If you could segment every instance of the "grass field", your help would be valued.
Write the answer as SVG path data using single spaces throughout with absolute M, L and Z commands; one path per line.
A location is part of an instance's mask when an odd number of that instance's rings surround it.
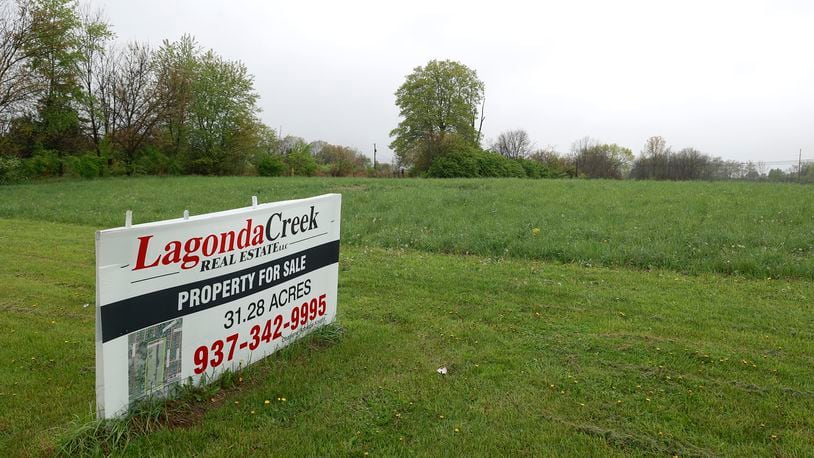
M 122 226 L 125 209 L 133 209 L 136 223 L 179 217 L 185 207 L 195 214 L 248 205 L 252 194 L 264 202 L 331 192 L 343 193 L 343 244 L 413 249 L 432 252 L 548 260 L 593 265 L 667 269 L 688 273 L 713 272 L 763 278 L 814 278 L 814 188 L 794 184 L 536 180 L 398 180 L 278 178 L 215 178 L 185 177 L 96 180 L 0 187 L 0 216 L 106 227 Z M 533 227 L 542 230 L 537 238 L 532 235 Z
M 814 454 L 814 314 L 812 194 L 809 188 L 789 185 L 483 180 L 456 181 L 211 178 L 139 179 L 49 183 L 0 188 L 0 449 L 12 455 L 52 454 L 63 437 L 92 416 L 94 397 L 94 230 L 121 225 L 124 209 L 134 209 L 136 222 L 179 216 L 184 207 L 196 214 L 246 204 L 253 193 L 265 201 L 330 192 L 343 192 L 343 245 L 340 263 L 339 321 L 346 332 L 335 344 L 301 343 L 246 370 L 242 383 L 182 412 L 185 420 L 133 438 L 119 452 L 135 456 L 186 454 L 243 456 L 252 453 L 268 455 L 552 455 L 809 456 Z M 445 377 L 434 371 L 443 365 L 450 369 Z

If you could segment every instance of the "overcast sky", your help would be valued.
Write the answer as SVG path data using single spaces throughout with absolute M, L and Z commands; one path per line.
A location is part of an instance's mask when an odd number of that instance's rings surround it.
M 286 134 L 351 146 L 371 155 L 373 142 L 379 145 L 379 159 L 391 159 L 389 132 L 399 121 L 393 93 L 412 69 L 433 59 L 454 59 L 476 70 L 486 89 L 485 139 L 493 139 L 503 130 L 524 128 L 539 147 L 551 145 L 566 153 L 575 139 L 585 136 L 626 146 L 638 154 L 648 136 L 662 135 L 675 150 L 688 146 L 728 159 L 764 161 L 794 160 L 802 146 L 804 158 L 814 158 L 814 2 L 804 0 L 742 1 L 559 1 L 553 2 L 475 1 L 334 1 L 94 0 L 91 5 L 103 8 L 120 41 L 141 40 L 158 46 L 163 39 L 177 40 L 184 32 L 194 35 L 202 46 L 245 63 L 255 78 L 264 122 Z

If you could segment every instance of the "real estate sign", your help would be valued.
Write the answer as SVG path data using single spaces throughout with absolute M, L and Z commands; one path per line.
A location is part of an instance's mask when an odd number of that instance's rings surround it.
M 100 231 L 96 233 L 96 373 L 97 415 L 104 419 L 124 414 L 132 403 L 147 396 L 166 396 L 178 383 L 196 383 L 227 368 L 234 369 L 259 360 L 315 328 L 333 321 L 336 316 L 341 195 L 331 194 L 312 198 L 279 202 L 184 218 Z

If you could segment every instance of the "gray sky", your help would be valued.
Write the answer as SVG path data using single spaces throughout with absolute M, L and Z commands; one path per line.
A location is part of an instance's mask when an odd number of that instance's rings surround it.
M 103 8 L 120 41 L 141 40 L 158 46 L 163 39 L 175 40 L 187 32 L 226 58 L 242 60 L 254 76 L 265 123 L 288 134 L 355 147 L 372 156 L 372 143 L 378 143 L 381 160 L 391 159 L 389 132 L 399 121 L 393 93 L 412 69 L 432 59 L 454 59 L 476 70 L 486 87 L 485 136 L 488 141 L 506 129 L 525 128 L 538 146 L 552 145 L 566 153 L 573 141 L 585 135 L 632 148 L 638 154 L 648 136 L 661 134 L 674 149 L 691 146 L 710 154 L 736 160 L 774 161 L 795 159 L 801 146 L 804 158 L 814 158 L 814 2 L 805 0 L 743 1 L 629 1 L 481 2 L 403 1 L 334 1 L 94 0 L 91 5 Z

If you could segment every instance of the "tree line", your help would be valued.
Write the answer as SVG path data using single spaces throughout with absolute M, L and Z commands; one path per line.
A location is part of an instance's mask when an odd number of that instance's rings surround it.
M 496 140 L 483 147 L 481 135 L 484 118 L 485 96 L 484 85 L 478 78 L 475 71 L 458 62 L 433 60 L 424 66 L 416 67 L 395 93 L 402 120 L 390 134 L 394 139 L 390 146 L 396 152 L 398 166 L 409 168 L 411 175 L 433 177 L 526 177 L 531 178 L 566 177 L 620 179 L 689 180 L 730 180 L 735 179 L 814 182 L 814 165 L 806 164 L 787 171 L 776 168 L 769 170 L 761 163 L 729 161 L 702 153 L 691 147 L 674 152 L 659 135 L 649 138 L 638 156 L 629 148 L 584 137 L 574 142 L 567 153 L 556 152 L 552 147 L 536 148 L 526 131 L 522 129 L 504 131 Z
M 274 175 L 356 175 L 372 173 L 370 161 L 358 151 L 345 146 L 316 142 L 307 143 L 299 137 L 278 138 L 277 133 L 261 122 L 254 78 L 241 61 L 226 59 L 186 34 L 177 41 L 164 40 L 157 49 L 139 40 L 117 45 L 112 27 L 100 12 L 71 0 L 0 0 L 0 183 L 19 180 L 27 177 L 129 175 L 137 174 Z
M 814 168 L 810 164 L 795 171 L 765 170 L 758 164 L 743 164 L 712 157 L 689 147 L 673 152 L 662 137 L 651 137 L 637 157 L 630 148 L 585 137 L 574 142 L 569 152 L 561 153 L 550 147 L 537 148 L 523 129 L 504 131 L 492 142 L 483 141 L 485 87 L 475 71 L 454 60 L 433 60 L 412 70 L 395 94 L 401 120 L 390 133 L 396 164 L 374 164 L 358 149 L 279 134 L 259 120 L 259 96 L 254 87 L 254 77 L 241 61 L 226 59 L 186 34 L 176 41 L 164 40 L 157 49 L 144 42 L 117 43 L 111 26 L 98 11 L 72 0 L 0 0 L 0 184 L 36 177 L 131 175 L 140 174 L 384 176 L 407 174 L 430 177 L 621 178 L 682 180 L 705 179 L 763 179 L 777 181 L 814 181 Z

